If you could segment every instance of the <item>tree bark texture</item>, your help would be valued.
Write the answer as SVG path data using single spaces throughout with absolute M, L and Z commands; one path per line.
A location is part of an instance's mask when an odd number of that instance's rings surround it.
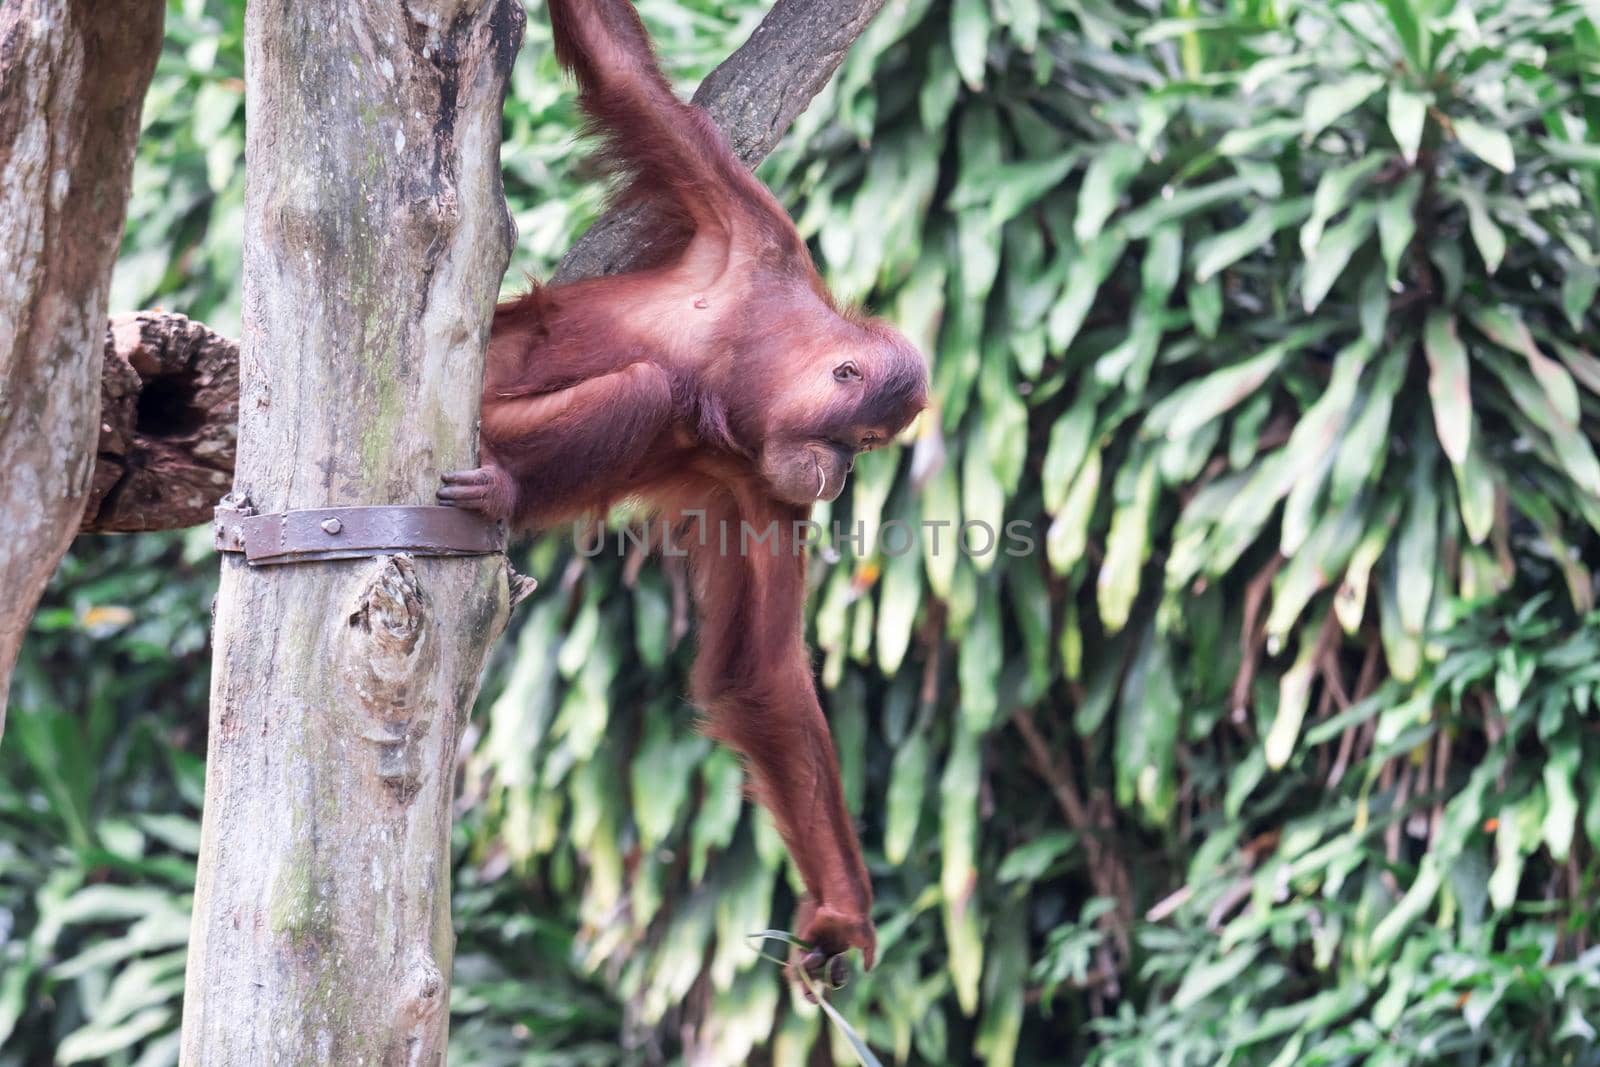
M 234 471 L 239 390 L 238 344 L 177 313 L 143 312 L 116 316 L 106 327 L 97 452 L 90 494 L 79 526 L 83 532 L 136 532 L 187 527 L 209 522 L 215 505 L 227 491 Z
M 509 609 L 504 556 L 431 558 L 395 556 L 263 567 L 226 555 L 216 607 L 206 795 L 184 1008 L 183 1064 L 440 1064 L 444 1059 L 452 953 L 449 834 L 455 751 L 486 654 Z M 441 471 L 475 466 L 479 391 L 491 313 L 514 239 L 499 171 L 501 104 L 524 21 L 517 0 L 412 0 L 384 5 L 281 0 L 250 5 L 246 12 L 247 190 L 236 499 L 264 513 L 328 505 L 431 505 Z
M 142 100 L 160 48 L 165 0 L 6 0 L 0 7 L 0 513 L 0 735 L 3 731 L 11 670 L 38 598 L 77 530 L 93 469 L 107 290 L 123 227 Z

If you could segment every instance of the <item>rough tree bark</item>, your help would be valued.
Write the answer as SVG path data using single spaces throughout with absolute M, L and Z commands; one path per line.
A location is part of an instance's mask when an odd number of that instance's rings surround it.
M 24 633 L 45 584 L 73 537 L 91 484 L 107 291 L 124 221 L 141 104 L 160 48 L 165 0 L 7 0 L 0 8 L 0 273 L 0 491 L 0 730 L 3 734 L 10 675 Z
M 440 1064 L 444 1055 L 451 960 L 449 825 L 455 751 L 486 652 L 509 610 L 504 557 L 419 558 L 398 554 L 358 560 L 253 567 L 236 555 L 225 556 L 216 608 L 206 797 L 184 1006 L 182 1061 L 187 1064 Z M 518 0 L 434 0 L 348 5 L 282 0 L 249 5 L 246 18 L 247 188 L 239 440 L 235 492 L 263 513 L 328 505 L 432 504 L 440 471 L 473 466 L 481 371 L 491 312 L 513 239 L 499 171 L 501 104 L 524 18 Z
M 213 473 L 232 471 L 233 459 L 230 429 L 215 425 L 233 416 L 220 386 L 227 386 L 222 364 L 237 357 L 237 345 L 178 314 L 143 312 L 113 320 L 106 347 L 108 409 L 126 414 L 102 432 L 94 495 L 82 521 L 84 531 L 109 532 L 178 528 L 209 520 L 211 507 L 224 492 Z M 829 79 L 885 0 L 779 0 L 747 41 L 705 79 L 694 95 L 728 136 L 740 158 L 753 168 L 771 153 L 790 125 Z M 558 276 L 565 280 L 623 271 L 645 248 L 638 233 L 644 221 L 636 212 L 611 212 L 597 222 L 564 260 Z M 146 380 L 162 382 L 162 400 L 147 404 L 140 392 Z M 178 426 L 167 423 L 168 411 L 184 415 Z M 194 425 L 203 413 L 205 427 Z

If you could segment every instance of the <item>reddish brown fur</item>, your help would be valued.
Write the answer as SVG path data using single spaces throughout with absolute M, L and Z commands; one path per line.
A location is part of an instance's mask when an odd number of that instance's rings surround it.
M 644 270 L 535 290 L 496 311 L 483 399 L 482 468 L 446 475 L 440 499 L 534 528 L 603 512 L 624 498 L 645 501 L 672 522 L 689 513 L 704 514 L 686 536 L 701 623 L 692 694 L 705 712 L 707 732 L 744 756 L 756 798 L 770 809 L 808 891 L 798 933 L 817 947 L 804 963 L 814 970 L 850 947 L 860 947 L 870 967 L 875 948 L 869 879 L 839 784 L 836 753 L 816 694 L 803 633 L 805 558 L 792 533 L 815 499 L 836 497 L 855 454 L 900 431 L 926 402 L 927 377 L 923 359 L 888 325 L 837 310 L 792 223 L 769 192 L 741 165 L 704 112 L 677 101 L 655 63 L 647 36 L 628 0 L 549 0 L 557 54 L 578 78 L 581 104 L 602 141 L 601 159 L 621 179 L 620 199 L 648 203 L 660 218 L 658 259 Z M 775 522 L 781 539 L 740 550 L 740 524 L 763 532 Z

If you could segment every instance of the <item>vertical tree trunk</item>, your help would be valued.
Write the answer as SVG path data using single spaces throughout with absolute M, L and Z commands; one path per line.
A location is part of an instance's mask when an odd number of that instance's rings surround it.
M 160 48 L 164 0 L 5 0 L 0 6 L 0 505 L 0 735 L 3 731 L 10 676 L 22 638 L 40 594 L 78 528 L 93 469 L 107 291 L 122 232 L 142 100 Z
M 216 608 L 206 803 L 186 988 L 182 1056 L 184 1064 L 434 1064 L 443 1062 L 451 959 L 449 818 L 456 744 L 488 649 L 508 611 L 504 557 L 414 558 L 400 554 L 360 560 L 252 567 L 239 556 L 225 556 Z M 246 26 L 247 199 L 236 491 L 262 513 L 335 504 L 432 504 L 440 470 L 474 466 L 479 389 L 491 312 L 513 239 L 499 172 L 501 105 L 524 18 L 517 0 L 414 0 L 386 5 L 282 1 L 249 5 Z

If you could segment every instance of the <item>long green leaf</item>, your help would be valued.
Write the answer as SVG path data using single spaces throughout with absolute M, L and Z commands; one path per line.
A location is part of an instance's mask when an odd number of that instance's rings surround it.
M 1074 232 L 1079 242 L 1089 242 L 1098 237 L 1106 221 L 1116 209 L 1119 200 L 1142 164 L 1143 154 L 1134 146 L 1118 142 L 1104 147 L 1091 157 L 1080 189 L 1077 214 L 1074 220 Z
M 1463 147 L 1496 169 L 1509 174 L 1515 169 L 1515 159 L 1511 140 L 1504 131 L 1487 126 L 1470 119 L 1459 118 L 1453 120 L 1453 131 Z
M 1364 73 L 1354 75 L 1330 84 L 1316 86 L 1307 97 L 1303 116 L 1305 136 L 1310 139 L 1338 119 L 1361 104 L 1383 86 L 1385 79 L 1379 74 Z
M 1240 226 L 1206 238 L 1197 245 L 1194 252 L 1194 274 L 1197 282 L 1205 282 L 1261 247 L 1279 230 L 1303 218 L 1309 209 L 1309 203 L 1304 197 L 1284 203 L 1258 206 Z
M 1401 259 L 1409 248 L 1416 231 L 1415 209 L 1422 184 L 1421 174 L 1411 173 L 1380 200 L 1377 219 L 1381 249 L 1386 268 L 1386 281 L 1391 289 L 1396 288 Z
M 1321 240 L 1327 223 L 1346 208 L 1363 183 L 1393 158 L 1380 153 L 1372 153 L 1354 162 L 1325 172 L 1319 182 L 1312 200 L 1312 211 L 1300 234 L 1300 245 L 1303 253 L 1308 259 L 1313 257 Z
M 1397 82 L 1391 85 L 1388 98 L 1388 124 L 1403 157 L 1408 164 L 1415 164 L 1422 137 L 1429 100 L 1427 95 L 1411 92 Z
M 1446 455 L 1454 465 L 1464 462 L 1471 442 L 1472 408 L 1467 351 L 1458 336 L 1454 319 L 1445 312 L 1437 310 L 1429 314 L 1423 341 L 1430 372 L 1428 387 L 1438 439 Z
M 1366 241 L 1374 225 L 1376 206 L 1370 202 L 1361 202 L 1352 209 L 1345 220 L 1326 233 L 1318 243 L 1315 253 L 1307 261 L 1302 287 L 1304 308 L 1309 313 L 1314 311 L 1323 301 L 1357 249 Z

